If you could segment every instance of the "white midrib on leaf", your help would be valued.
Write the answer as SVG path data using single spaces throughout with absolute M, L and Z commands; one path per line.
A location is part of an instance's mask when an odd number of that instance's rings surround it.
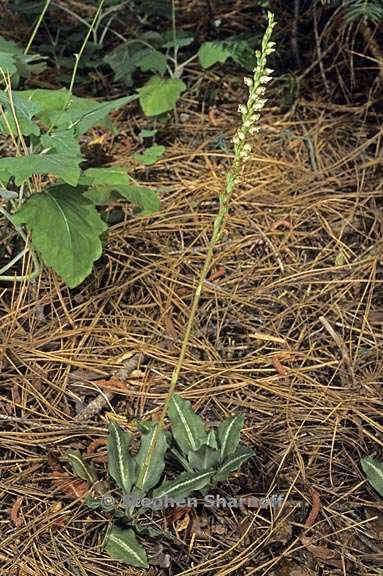
M 183 424 L 185 429 L 191 445 L 193 449 L 193 450 L 197 450 L 197 446 L 192 432 L 189 426 L 187 421 L 184 416 L 177 403 L 175 400 L 174 404 L 176 408 L 178 414 Z
M 139 563 L 142 564 L 142 558 L 135 552 L 133 548 L 132 548 L 125 542 L 119 539 L 112 535 L 109 535 L 109 540 L 115 543 L 122 548 L 128 552 L 135 558 L 136 558 Z
M 221 456 L 223 456 L 225 452 L 228 439 L 232 428 L 236 421 L 233 417 L 233 419 L 230 424 L 223 439 L 221 450 Z

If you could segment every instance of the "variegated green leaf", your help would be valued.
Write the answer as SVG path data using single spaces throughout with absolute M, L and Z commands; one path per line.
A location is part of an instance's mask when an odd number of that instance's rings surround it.
M 238 446 L 240 439 L 240 432 L 243 426 L 244 420 L 243 415 L 238 415 L 227 419 L 220 425 L 217 432 L 218 436 L 218 440 L 220 448 L 221 460 L 224 460 L 228 456 L 234 453 Z
M 369 482 L 382 497 L 383 495 L 383 462 L 375 459 L 371 457 L 365 457 L 361 459 L 361 465 L 363 470 L 366 475 Z
M 217 450 L 215 450 L 206 445 L 204 445 L 196 451 L 191 451 L 188 456 L 190 464 L 194 470 L 199 471 L 206 471 L 215 467 L 220 461 L 220 452 Z
M 167 448 L 167 442 L 165 432 L 161 429 L 157 430 L 159 424 L 150 423 L 148 431 L 142 433 L 141 445 L 138 453 L 135 459 L 137 463 L 137 481 L 136 488 L 145 493 L 152 488 L 159 482 L 165 466 L 165 455 Z M 153 447 L 155 441 L 155 446 Z
M 119 487 L 123 489 L 126 493 L 130 492 L 135 480 L 135 463 L 129 452 L 129 446 L 131 438 L 131 434 L 125 431 L 114 422 L 110 422 L 108 429 L 108 440 L 107 444 L 108 456 L 108 465 L 109 473 L 115 481 Z
M 160 487 L 153 491 L 153 498 L 163 498 L 166 496 L 172 498 L 183 498 L 188 496 L 194 491 L 207 487 L 213 475 L 213 472 L 191 473 L 187 472 L 183 473 L 174 480 L 170 481 L 165 481 Z
M 235 453 L 227 457 L 222 464 L 218 470 L 214 477 L 214 481 L 217 482 L 225 480 L 229 477 L 230 473 L 237 469 L 247 460 L 253 455 L 252 451 L 246 447 L 240 446 Z
M 169 409 L 169 416 L 171 423 L 172 431 L 174 438 L 184 454 L 188 454 L 191 450 L 196 452 L 207 440 L 207 435 L 203 421 L 192 409 L 191 403 L 175 393 L 170 400 Z
M 124 529 L 114 526 L 107 536 L 104 548 L 109 555 L 114 559 L 139 568 L 148 568 L 149 566 L 147 556 L 144 548 L 137 541 L 134 531 L 131 529 Z
M 67 457 L 72 467 L 74 474 L 78 477 L 86 481 L 90 484 L 92 484 L 97 481 L 97 477 L 95 472 L 92 466 L 86 463 L 83 459 L 81 454 L 79 450 L 69 450 L 67 453 Z

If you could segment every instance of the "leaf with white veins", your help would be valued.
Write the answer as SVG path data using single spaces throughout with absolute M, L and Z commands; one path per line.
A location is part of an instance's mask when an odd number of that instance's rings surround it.
M 222 422 L 217 431 L 218 439 L 220 447 L 221 461 L 231 454 L 233 454 L 236 450 L 240 441 L 240 432 L 242 428 L 244 423 L 244 419 L 243 415 L 238 415 L 229 418 Z
M 171 422 L 173 436 L 184 454 L 188 454 L 189 452 L 198 450 L 206 441 L 208 436 L 205 430 L 205 426 L 203 421 L 192 409 L 190 401 L 183 399 L 180 395 L 174 394 L 171 399 L 169 405 L 169 418 Z
M 141 568 L 149 568 L 149 566 L 146 553 L 142 545 L 138 543 L 134 531 L 131 529 L 122 529 L 114 526 L 108 534 L 106 538 L 105 546 L 104 547 L 106 551 L 113 559 Z
M 179 475 L 175 480 L 163 482 L 161 486 L 152 492 L 153 498 L 163 498 L 166 496 L 172 498 L 181 498 L 186 497 L 194 491 L 203 489 L 209 484 L 214 472 L 204 472 L 192 473 L 186 472 Z
M 235 453 L 227 457 L 226 459 L 216 473 L 214 477 L 214 481 L 217 482 L 225 480 L 229 477 L 230 473 L 237 469 L 247 460 L 253 455 L 252 451 L 246 447 L 240 446 Z
M 131 434 L 125 431 L 114 422 L 110 422 L 108 428 L 108 438 L 107 442 L 108 460 L 108 465 L 109 473 L 115 481 L 119 487 L 123 489 L 126 493 L 130 492 L 135 480 L 135 470 L 136 466 L 132 457 L 129 453 L 129 446 L 131 439 Z
M 165 466 L 165 456 L 167 448 L 167 444 L 165 432 L 161 429 L 156 434 L 159 424 L 151 424 L 149 431 L 142 434 L 141 445 L 138 453 L 135 459 L 138 465 L 137 472 L 137 488 L 141 491 L 145 493 L 152 488 L 159 482 Z M 156 443 L 153 449 L 154 440 Z M 138 487 L 138 481 L 140 484 Z
M 67 457 L 72 467 L 74 474 L 78 477 L 86 481 L 90 484 L 92 484 L 97 481 L 97 477 L 94 470 L 92 466 L 86 463 L 83 459 L 81 454 L 79 450 L 68 450 Z

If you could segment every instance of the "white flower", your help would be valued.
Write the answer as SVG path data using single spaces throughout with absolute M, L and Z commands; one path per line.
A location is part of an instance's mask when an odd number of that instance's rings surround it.
M 235 134 L 232 139 L 232 142 L 236 145 L 238 145 L 240 141 L 237 134 Z
M 249 87 L 250 89 L 253 85 L 253 80 L 249 77 L 244 77 L 244 81 L 245 85 Z
M 273 79 L 271 76 L 263 76 L 260 78 L 260 82 L 263 84 L 265 84 L 269 82 Z
M 244 104 L 240 104 L 238 107 L 238 112 L 241 112 L 239 113 L 245 114 L 247 112 L 247 108 Z
M 260 130 L 261 129 L 257 126 L 252 126 L 254 127 L 251 127 L 249 131 L 251 135 L 252 134 L 255 134 L 259 132 Z

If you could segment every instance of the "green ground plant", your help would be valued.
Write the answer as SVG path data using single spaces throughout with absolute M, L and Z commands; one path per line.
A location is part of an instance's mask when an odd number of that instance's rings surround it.
M 98 211 L 96 205 L 104 205 L 117 198 L 126 199 L 138 207 L 142 214 L 149 214 L 159 209 L 159 201 L 155 190 L 141 186 L 128 174 L 125 168 L 117 166 L 82 169 L 83 158 L 80 145 L 81 136 L 96 125 L 107 123 L 109 114 L 136 99 L 137 95 L 125 96 L 116 100 L 101 102 L 88 98 L 81 98 L 73 95 L 73 88 L 80 59 L 92 30 L 91 26 L 76 58 L 69 89 L 51 90 L 42 89 L 26 90 L 13 90 L 12 77 L 18 79 L 30 61 L 14 44 L 7 44 L 9 56 L 7 61 L 0 53 L 0 69 L 5 89 L 0 91 L 0 131 L 13 147 L 14 155 L 0 158 L 0 196 L 4 201 L 0 211 L 17 230 L 26 244 L 25 248 L 0 269 L 0 281 L 20 281 L 35 278 L 41 271 L 40 262 L 54 269 L 70 288 L 77 287 L 91 272 L 93 264 L 102 254 L 102 236 L 108 228 Z M 8 273 L 30 248 L 34 265 L 33 272 L 19 275 Z M 98 12 L 93 21 L 94 26 L 98 19 Z

